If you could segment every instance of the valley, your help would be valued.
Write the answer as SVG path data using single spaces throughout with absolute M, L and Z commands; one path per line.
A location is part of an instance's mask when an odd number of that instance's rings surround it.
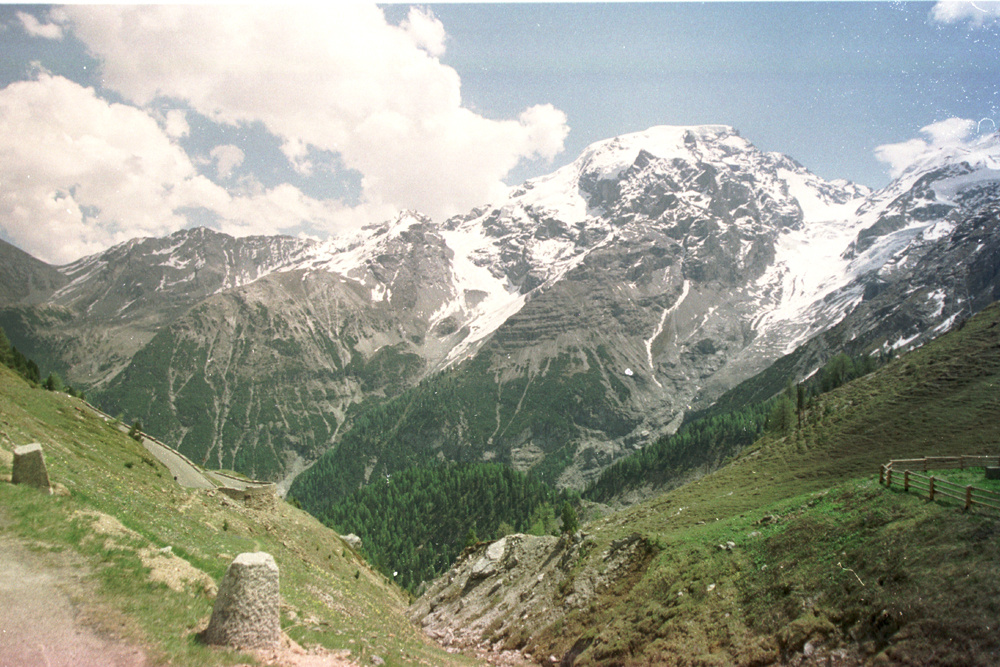
M 4 532 L 36 551 L 82 559 L 91 593 L 87 618 L 114 620 L 114 635 L 141 649 L 154 664 L 236 664 L 253 657 L 206 648 L 196 637 L 211 611 L 211 587 L 232 554 L 249 549 L 273 552 L 282 570 L 282 627 L 288 636 L 315 658 L 369 664 L 375 655 L 386 664 L 475 664 L 476 657 L 506 664 L 629 664 L 870 664 L 992 664 L 1000 648 L 990 627 L 1000 591 L 990 573 L 1000 564 L 999 518 L 990 510 L 965 511 L 944 497 L 934 502 L 878 485 L 878 467 L 890 458 L 996 453 L 996 424 L 1000 414 L 1000 307 L 992 305 L 954 331 L 809 401 L 801 421 L 783 432 L 770 431 L 714 469 L 667 493 L 587 522 L 576 535 L 538 536 L 508 533 L 502 539 L 469 545 L 451 569 L 414 601 L 360 558 L 339 536 L 283 501 L 267 512 L 228 501 L 214 491 L 181 489 L 136 441 L 81 407 L 78 399 L 32 385 L 0 368 L 1 446 L 6 471 L 14 442 L 42 441 L 57 493 L 53 496 L 2 482 Z M 186 579 L 164 584 L 150 555 L 164 549 Z M 468 653 L 469 657 L 435 648 L 428 638 Z
M 281 622 L 290 640 L 362 664 L 468 664 L 478 659 L 539 664 L 991 664 L 999 649 L 985 628 L 999 591 L 982 573 L 997 568 L 996 518 L 878 487 L 878 464 L 897 457 L 996 453 L 1000 272 L 1000 135 L 983 135 L 965 152 L 938 151 L 880 190 L 820 178 L 787 156 L 761 151 L 730 126 L 661 127 L 592 144 L 568 166 L 510 189 L 497 201 L 439 222 L 413 211 L 328 241 L 282 236 L 233 237 L 202 227 L 130 241 L 64 266 L 50 266 L 1 242 L 0 326 L 5 334 L 2 384 L 3 448 L 42 441 L 65 494 L 46 500 L 6 484 L 3 522 L 31 549 L 70 549 L 88 563 L 103 600 L 129 618 L 129 637 L 160 662 L 237 664 L 243 657 L 211 655 L 194 637 L 212 596 L 190 582 L 168 592 L 150 581 L 142 553 L 167 547 L 210 580 L 218 580 L 226 558 L 241 550 L 272 550 L 289 585 Z M 269 513 L 234 505 L 211 489 L 181 490 L 147 451 L 80 405 L 78 393 L 123 423 L 135 423 L 198 465 L 279 483 L 283 497 Z M 79 518 L 108 515 L 127 529 L 116 540 Z M 160 595 L 169 609 L 161 628 L 150 615 Z M 127 574 L 119 581 L 102 574 L 111 567 Z M 579 514 L 583 531 L 563 531 Z

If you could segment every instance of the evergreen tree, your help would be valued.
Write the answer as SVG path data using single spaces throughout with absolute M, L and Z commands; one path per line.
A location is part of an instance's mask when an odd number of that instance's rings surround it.
M 60 376 L 53 370 L 48 376 L 43 384 L 44 388 L 50 391 L 63 391 L 65 388 Z
M 128 433 L 129 437 L 137 441 L 141 442 L 142 438 L 142 425 L 140 421 L 135 421 L 132 425 Z
M 576 513 L 569 501 L 568 500 L 563 503 L 561 514 L 562 526 L 562 533 L 575 534 L 579 528 L 579 525 Z

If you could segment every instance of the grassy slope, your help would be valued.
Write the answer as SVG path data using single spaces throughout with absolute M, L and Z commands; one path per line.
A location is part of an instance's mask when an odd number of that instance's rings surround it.
M 303 646 L 319 644 L 334 649 L 350 649 L 353 659 L 366 664 L 376 654 L 390 664 L 468 664 L 467 660 L 446 654 L 430 644 L 404 619 L 405 594 L 363 563 L 338 536 L 307 514 L 280 501 L 275 511 L 251 511 L 215 492 L 185 490 L 174 485 L 168 472 L 136 443 L 101 420 L 80 409 L 79 400 L 33 388 L 4 368 L 0 368 L 0 448 L 9 451 L 19 444 L 41 442 L 52 480 L 69 490 L 69 495 L 46 496 L 30 488 L 0 482 L 0 529 L 23 540 L 35 550 L 73 554 L 91 571 L 97 593 L 95 618 L 116 618 L 113 631 L 146 647 L 155 664 L 193 665 L 246 663 L 248 657 L 202 645 L 195 636 L 210 616 L 213 603 L 203 584 L 189 583 L 178 592 L 151 580 L 139 554 L 142 549 L 167 547 L 218 582 L 232 558 L 240 552 L 262 550 L 273 554 L 279 566 L 283 604 L 282 627 Z M 93 511 L 112 516 L 134 532 L 130 535 L 101 535 Z M 0 474 L 9 477 L 11 456 L 0 457 Z
M 964 514 L 953 501 L 931 503 L 877 485 L 878 465 L 892 458 L 1000 452 L 1000 308 L 992 306 L 962 329 L 816 400 L 802 429 L 782 439 L 764 438 L 723 469 L 696 482 L 586 527 L 602 545 L 636 531 L 647 537 L 659 550 L 640 580 L 628 590 L 611 592 L 535 636 L 526 648 L 539 655 L 574 653 L 577 664 L 766 664 L 797 659 L 805 648 L 855 661 L 912 664 L 996 664 L 1000 659 L 1000 577 L 1000 517 L 980 511 Z M 728 540 L 736 543 L 732 551 L 717 548 Z

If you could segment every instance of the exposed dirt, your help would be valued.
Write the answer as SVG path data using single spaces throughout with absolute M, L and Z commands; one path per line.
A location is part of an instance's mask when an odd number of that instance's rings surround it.
M 256 652 L 257 657 L 263 664 L 284 667 L 358 667 L 358 663 L 349 660 L 350 651 L 333 651 L 317 647 L 306 650 L 283 634 L 281 645 L 277 648 L 269 650 Z
M 102 616 L 102 625 L 109 626 L 116 624 L 113 614 L 98 614 L 78 602 L 88 598 L 92 592 L 84 577 L 85 570 L 67 555 L 32 551 L 10 536 L 0 533 L 0 609 L 4 610 L 0 617 L 0 667 L 85 667 L 89 666 L 136 667 L 148 665 L 144 650 L 112 635 L 110 626 L 98 630 L 90 619 Z

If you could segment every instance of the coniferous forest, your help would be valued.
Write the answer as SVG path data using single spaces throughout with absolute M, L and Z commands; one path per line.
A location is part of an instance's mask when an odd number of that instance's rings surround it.
M 377 479 L 330 506 L 321 519 L 341 534 L 355 533 L 362 539 L 362 550 L 372 564 L 409 591 L 415 592 L 422 582 L 429 581 L 446 570 L 465 546 L 483 540 L 492 540 L 513 532 L 541 534 L 557 530 L 561 525 L 554 515 L 570 494 L 555 492 L 546 484 L 499 463 L 476 463 L 472 464 L 446 464 L 409 469 Z

